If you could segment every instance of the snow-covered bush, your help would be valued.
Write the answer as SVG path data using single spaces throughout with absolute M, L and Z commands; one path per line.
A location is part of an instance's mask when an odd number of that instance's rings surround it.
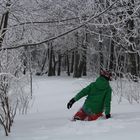
M 8 136 L 8 133 L 10 133 L 12 124 L 13 124 L 16 113 L 18 111 L 21 113 L 26 113 L 27 111 L 28 105 L 31 98 L 29 87 L 26 85 L 29 85 L 28 73 L 26 73 L 26 75 L 23 74 L 22 69 L 22 63 L 18 56 L 19 56 L 20 52 L 16 51 L 1 51 L 0 54 L 0 77 L 0 125 L 4 128 L 6 136 Z
M 131 76 L 129 79 L 128 75 L 124 75 L 126 76 L 123 78 L 119 78 L 111 83 L 113 88 L 113 94 L 117 96 L 118 100 L 118 103 L 122 102 L 123 99 L 126 99 L 129 103 L 133 104 L 131 103 L 135 102 L 139 103 L 140 99 L 140 88 L 139 84 L 140 84 L 138 81 L 136 82 L 133 80 L 132 80 Z

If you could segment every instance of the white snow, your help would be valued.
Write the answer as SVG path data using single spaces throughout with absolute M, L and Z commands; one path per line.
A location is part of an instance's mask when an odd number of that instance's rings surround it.
M 83 88 L 93 80 L 92 78 L 86 78 L 74 79 L 70 77 L 35 77 L 33 85 L 34 87 L 34 96 L 32 106 L 31 106 L 27 115 L 17 115 L 14 125 L 12 129 L 12 133 L 7 138 L 4 134 L 3 130 L 0 127 L 0 140 L 93 140 L 91 139 L 98 140 L 134 140 L 132 139 L 139 140 L 140 138 L 140 104 L 135 103 L 131 104 L 124 100 L 119 104 L 118 103 L 115 96 L 113 96 L 112 105 L 112 118 L 107 120 L 103 118 L 96 121 L 89 122 L 85 121 L 78 121 L 74 122 L 70 121 L 75 112 L 80 108 L 83 103 L 84 99 L 82 99 L 78 102 L 74 104 L 72 108 L 69 111 L 66 107 L 67 102 L 80 90 Z

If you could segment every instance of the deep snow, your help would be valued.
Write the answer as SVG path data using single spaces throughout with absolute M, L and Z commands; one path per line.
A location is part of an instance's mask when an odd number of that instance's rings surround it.
M 140 140 L 140 104 L 135 103 L 131 104 L 124 100 L 119 104 L 118 104 L 116 96 L 113 96 L 112 103 L 112 118 L 107 120 L 103 118 L 96 121 L 88 122 L 80 121 L 72 122 L 71 119 L 73 115 L 81 106 L 84 100 L 83 98 L 78 102 L 73 105 L 72 109 L 68 110 L 66 107 L 67 102 L 79 91 L 87 85 L 94 79 L 90 78 L 86 78 L 74 79 L 70 77 L 35 77 L 33 85 L 34 87 L 34 95 L 33 100 L 30 107 L 27 115 L 17 115 L 14 125 L 12 129 L 12 132 L 9 137 L 4 137 L 4 132 L 0 128 L 0 140 L 93 140 L 91 139 L 98 140 L 133 140 L 131 139 Z

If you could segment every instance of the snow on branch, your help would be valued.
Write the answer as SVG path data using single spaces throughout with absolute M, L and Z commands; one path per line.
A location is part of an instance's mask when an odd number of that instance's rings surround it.
M 18 78 L 14 75 L 10 73 L 0 73 L 0 76 L 8 76 L 14 79 L 15 80 L 19 81 L 19 80 L 23 79 L 24 76 Z
M 103 11 L 96 15 L 94 14 L 92 15 L 85 21 L 78 26 L 72 29 L 61 34 L 51 38 L 37 43 L 25 44 L 13 47 L 8 47 L 0 49 L 1 50 L 6 50 L 7 48 L 7 50 L 11 49 L 15 49 L 23 47 L 29 47 L 33 46 L 38 45 L 49 42 L 64 36 L 70 33 L 72 33 L 72 32 L 77 30 L 84 26 L 93 19 L 97 18 L 104 14 L 105 13 L 110 9 L 114 6 L 112 5 L 115 5 L 118 1 L 119 0 L 115 0 L 115 2 L 114 2 L 107 8 Z

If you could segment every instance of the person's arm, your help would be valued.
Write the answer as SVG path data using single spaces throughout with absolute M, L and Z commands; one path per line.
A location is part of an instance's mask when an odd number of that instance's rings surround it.
M 74 98 L 75 101 L 77 101 L 83 97 L 89 94 L 91 87 L 92 84 L 89 85 L 80 91 Z
M 89 85 L 85 88 L 80 91 L 77 95 L 68 102 L 67 107 L 69 110 L 71 108 L 74 103 L 83 97 L 87 95 L 88 95 L 89 91 L 90 93 L 91 84 Z
M 105 98 L 104 106 L 105 108 L 105 114 L 107 119 L 111 117 L 111 113 L 110 115 L 111 109 L 111 98 L 112 90 L 113 89 L 109 88 Z

